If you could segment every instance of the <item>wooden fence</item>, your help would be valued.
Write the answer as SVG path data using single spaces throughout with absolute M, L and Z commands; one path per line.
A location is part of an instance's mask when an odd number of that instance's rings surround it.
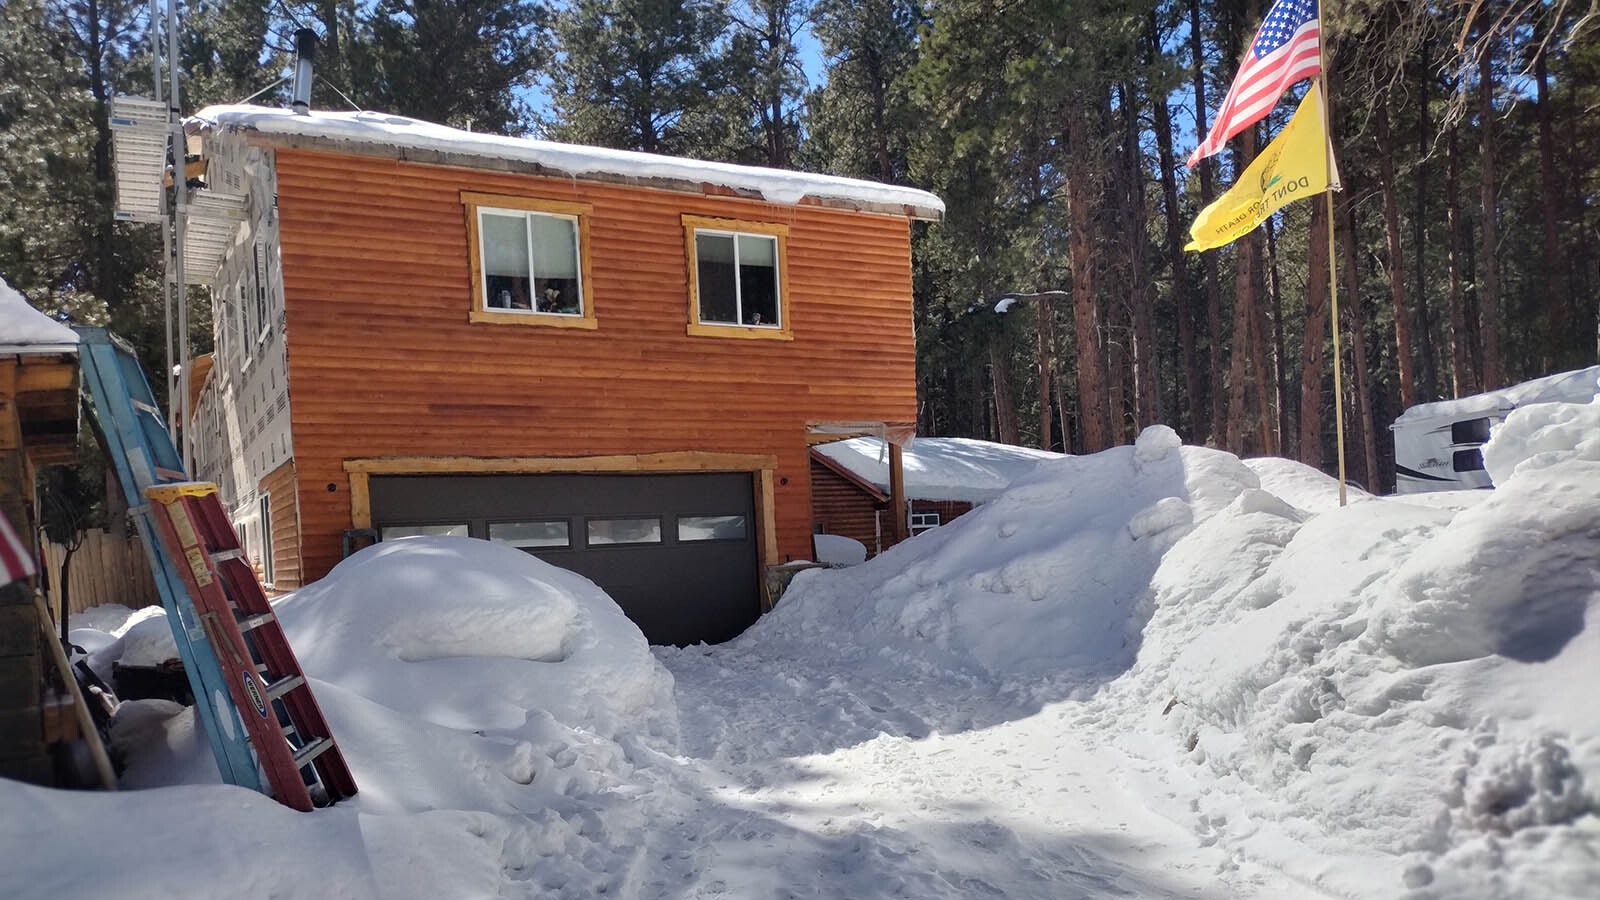
M 70 570 L 70 614 L 104 604 L 116 603 L 135 608 L 160 604 L 160 599 L 144 548 L 136 535 L 127 537 L 99 530 L 86 532 L 82 545 L 73 553 Z M 43 545 L 48 577 L 51 609 L 60 610 L 60 572 L 65 550 L 63 546 L 45 541 Z

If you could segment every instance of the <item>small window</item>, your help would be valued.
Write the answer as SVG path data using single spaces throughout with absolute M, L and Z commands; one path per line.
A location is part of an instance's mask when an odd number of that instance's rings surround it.
M 677 518 L 677 541 L 682 542 L 691 542 L 725 540 L 744 540 L 747 536 L 747 523 L 744 515 L 721 515 L 719 516 L 682 516 Z
M 265 338 L 271 328 L 270 303 L 267 276 L 267 246 L 263 237 L 258 237 L 254 245 L 254 264 L 253 281 L 257 326 L 259 333 L 256 338 L 258 341 Z M 263 226 L 258 226 L 258 232 Z
M 1481 451 L 1478 447 L 1465 450 L 1455 451 L 1453 455 L 1453 468 L 1455 472 L 1483 471 L 1485 467 Z
M 443 535 L 448 536 L 469 537 L 469 527 L 466 523 L 452 524 L 441 523 L 439 524 L 405 525 L 384 526 L 380 532 L 380 539 L 385 541 L 409 537 Z
M 1452 444 L 1480 444 L 1488 442 L 1491 426 L 1491 420 L 1486 417 L 1451 423 L 1451 438 Z
M 941 518 L 939 512 L 912 512 L 909 517 L 909 525 L 913 534 L 919 533 L 937 527 L 941 524 Z
M 684 216 L 690 283 L 690 335 L 790 339 L 785 255 L 787 227 L 782 225 Z
M 628 518 L 591 519 L 586 522 L 587 544 L 593 546 L 624 544 L 653 544 L 662 542 L 662 531 L 660 518 L 645 518 Z
M 571 546 L 568 521 L 563 520 L 525 522 L 502 522 L 488 523 L 489 540 L 524 549 L 545 548 L 566 548 Z
M 474 298 L 469 317 L 470 321 L 595 328 L 585 226 L 589 205 L 462 192 L 462 199 L 467 208 Z

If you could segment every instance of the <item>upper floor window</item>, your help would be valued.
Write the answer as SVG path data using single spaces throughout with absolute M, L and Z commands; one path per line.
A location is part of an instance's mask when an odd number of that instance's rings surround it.
M 792 336 L 787 311 L 787 275 L 785 258 L 787 229 L 785 225 L 683 216 L 690 277 L 690 334 L 791 340 Z
M 585 328 L 595 328 L 585 226 L 590 207 L 582 204 L 462 192 L 462 199 L 467 208 L 474 298 L 470 321 L 549 325 Z

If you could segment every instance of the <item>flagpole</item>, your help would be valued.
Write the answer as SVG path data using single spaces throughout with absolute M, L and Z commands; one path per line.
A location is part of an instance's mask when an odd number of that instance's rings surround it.
M 1340 507 L 1347 505 L 1347 480 L 1343 398 L 1341 331 L 1338 302 L 1336 245 L 1335 238 L 1336 216 L 1332 189 L 1325 192 L 1327 217 L 1329 290 L 1332 328 L 1333 364 L 1335 395 L 1336 437 Z M 1323 8 L 1327 0 L 1319 0 L 1317 5 L 1319 54 L 1318 82 L 1323 101 L 1324 132 L 1328 137 L 1330 159 L 1333 133 L 1331 126 L 1331 97 L 1328 87 L 1327 33 L 1323 26 Z

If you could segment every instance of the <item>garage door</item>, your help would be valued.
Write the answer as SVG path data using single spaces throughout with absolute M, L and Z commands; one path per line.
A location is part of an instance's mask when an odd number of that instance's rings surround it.
M 411 534 L 453 533 L 506 543 L 593 580 L 613 597 L 653 644 L 678 644 L 725 641 L 744 631 L 759 615 L 756 529 L 752 477 L 748 472 L 674 475 L 488 475 L 373 476 L 369 484 L 373 523 L 385 540 Z

